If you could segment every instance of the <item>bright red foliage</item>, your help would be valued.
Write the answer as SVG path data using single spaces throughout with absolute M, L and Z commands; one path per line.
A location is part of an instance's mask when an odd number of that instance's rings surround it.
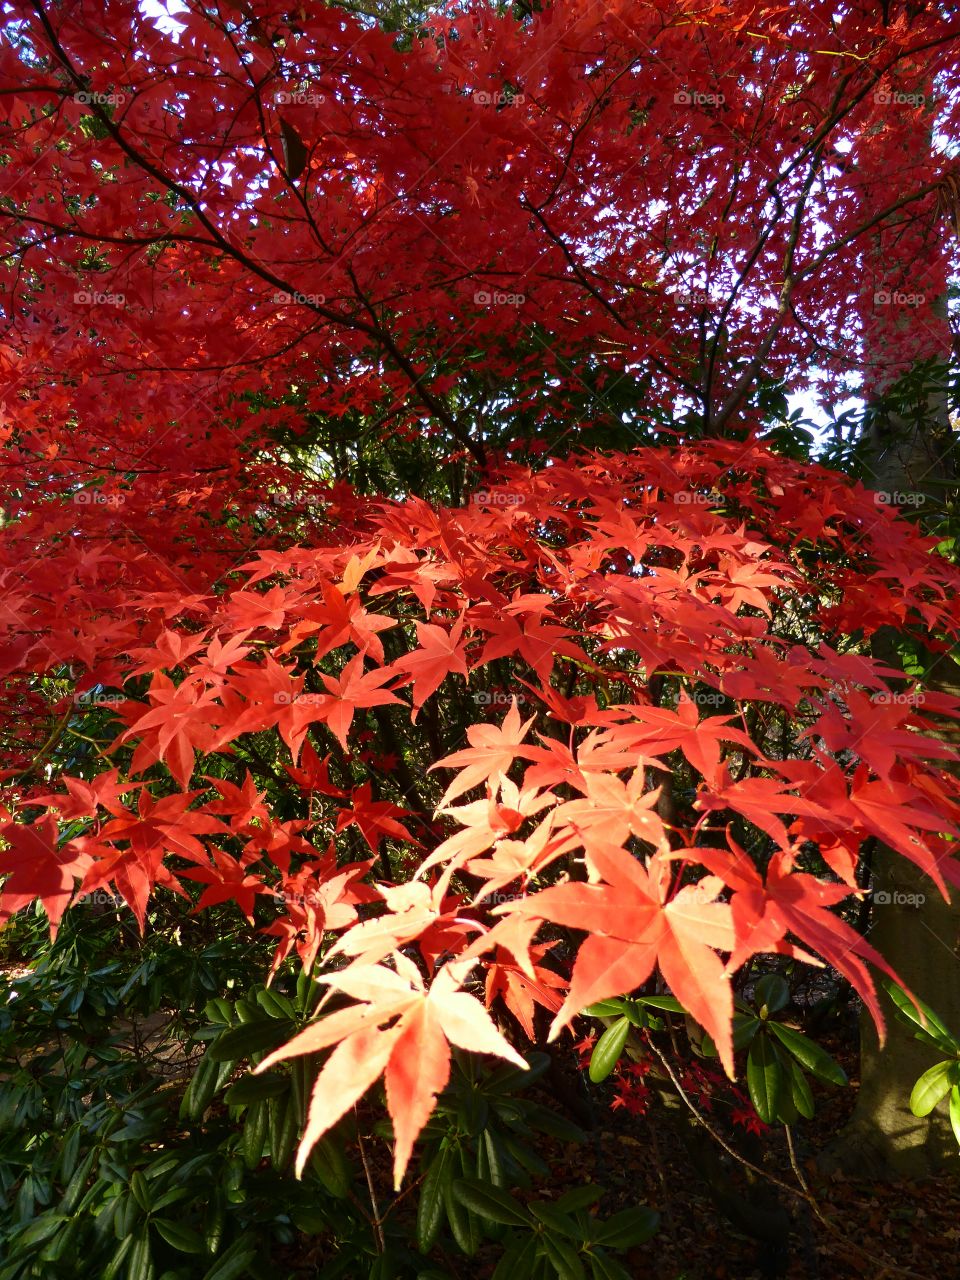
M 555 1032 L 588 1003 L 638 987 L 654 969 L 712 1036 L 732 1073 L 730 972 L 755 953 L 817 954 L 843 972 L 877 1012 L 866 961 L 885 967 L 868 943 L 830 909 L 856 889 L 800 870 L 815 849 L 842 871 L 874 830 L 946 885 L 959 877 L 952 850 L 960 804 L 935 728 L 960 714 L 949 700 L 894 694 L 879 662 L 838 653 L 861 635 L 862 618 L 846 604 L 851 579 L 893 580 L 907 564 L 913 585 L 899 589 L 896 620 L 955 638 L 960 634 L 960 575 L 932 558 L 933 544 L 836 475 L 776 458 L 757 444 L 719 444 L 618 457 L 613 480 L 606 458 L 507 473 L 497 492 L 522 495 L 522 503 L 429 511 L 418 501 L 329 508 L 311 523 L 309 544 L 258 553 L 228 587 L 154 610 L 109 585 L 114 560 L 100 559 L 103 586 L 114 598 L 82 638 L 93 673 L 109 669 L 111 685 L 130 690 L 114 752 L 131 746 L 132 793 L 116 775 L 31 795 L 9 788 L 9 809 L 44 816 L 5 828 L 17 866 L 1 898 L 7 913 L 40 894 L 55 925 L 71 892 L 112 884 L 142 920 L 153 885 L 182 891 L 182 878 L 202 881 L 205 903 L 233 898 L 249 914 L 256 895 L 281 894 L 284 906 L 271 931 L 311 962 L 331 929 L 352 964 L 323 978 L 347 994 L 378 965 L 355 1018 L 333 1014 L 277 1055 L 301 1051 L 361 1035 L 343 1059 L 348 1104 L 384 1067 L 399 1138 L 397 1175 L 445 1074 L 422 1078 L 416 1100 L 389 1065 L 410 1036 L 441 1046 L 440 1028 L 419 1011 L 396 1023 L 396 981 L 381 962 L 418 946 L 428 980 L 451 954 L 488 965 L 487 1002 L 503 997 L 530 1033 L 533 1001 L 556 1011 Z M 455 772 L 439 808 L 454 824 L 442 838 L 406 824 L 423 811 L 374 798 L 368 781 L 346 793 L 328 781 L 310 737 L 327 753 L 350 749 L 365 707 L 385 699 L 408 710 L 440 698 L 453 751 L 435 765 Z M 303 797 L 302 819 L 276 821 L 249 775 L 235 785 L 201 777 L 198 765 L 273 729 L 300 763 L 287 772 Z M 510 647 L 517 696 L 505 715 L 465 726 L 468 747 L 451 740 L 466 687 L 485 688 L 500 617 L 562 632 L 565 650 L 549 657 Z M 386 838 L 423 862 L 428 880 L 357 894 L 370 862 L 344 868 L 314 852 L 356 822 L 372 851 Z M 358 611 L 375 600 L 407 647 L 390 659 L 373 633 L 345 635 L 333 619 L 293 653 L 288 639 L 346 577 Z M 583 932 L 563 1007 L 541 946 L 531 946 L 540 921 Z M 55 606 L 44 590 L 50 560 L 40 574 L 21 561 L 17 592 L 33 591 L 33 617 Z M 308 1144 L 343 1110 L 327 1080 L 308 1132 Z M 809 504 L 822 500 L 840 513 L 826 519 L 817 555 L 810 553 Z M 664 807 L 664 787 L 679 770 L 695 785 L 687 806 Z M 650 700 L 659 671 L 681 683 L 675 710 Z M 578 669 L 597 694 L 571 704 L 556 693 Z M 430 567 L 429 610 L 407 586 L 412 569 Z M 56 814 L 84 823 L 54 854 Z M 417 1010 L 432 988 L 403 980 L 405 1009 Z M 423 657 L 438 688 L 424 701 L 415 695 Z M 720 492 L 713 507 L 677 502 L 677 493 Z M 376 901 L 387 910 L 357 924 L 356 904 Z M 465 992 L 462 1016 L 479 1029 L 486 1024 Z M 724 831 L 734 821 L 752 852 Z M 61 580 L 74 558 L 70 545 L 62 551 Z M 556 872 L 582 866 L 582 883 Z M 182 790 L 169 791 L 160 760 Z M 790 730 L 785 751 L 778 705 Z M 711 712 L 729 694 L 727 714 Z
M 960 713 L 951 700 L 907 691 L 867 652 L 870 635 L 887 625 L 945 652 L 960 639 L 960 576 L 911 525 L 833 472 L 780 458 L 761 441 L 762 383 L 799 384 L 809 367 L 846 374 L 855 344 L 884 341 L 884 374 L 865 368 L 868 389 L 945 347 L 936 314 L 949 263 L 942 236 L 959 188 L 922 111 L 935 77 L 950 71 L 959 27 L 951 6 L 911 6 L 886 22 L 877 3 L 553 4 L 528 21 L 472 5 L 435 14 L 407 47 L 338 7 L 254 3 L 186 6 L 163 32 L 130 6 L 10 4 L 0 58 L 4 95 L 2 438 L 7 494 L 0 549 L 2 711 L 22 741 L 5 763 L 1 920 L 39 897 L 54 931 L 72 897 L 111 885 L 144 925 L 157 890 L 234 903 L 249 918 L 274 899 L 275 968 L 293 953 L 347 1000 L 267 1061 L 328 1048 L 299 1158 L 382 1073 L 396 1132 L 396 1181 L 448 1075 L 449 1045 L 516 1058 L 500 1002 L 531 1037 L 538 1006 L 554 1014 L 554 1035 L 589 1001 L 635 989 L 656 973 L 711 1035 L 732 1074 L 731 973 L 756 953 L 819 957 L 847 976 L 879 1019 L 868 963 L 885 963 L 835 910 L 854 895 L 860 846 L 878 835 L 946 890 L 959 883 L 960 788 L 941 735 Z M 360 467 L 367 435 L 376 443 L 430 440 L 461 504 L 363 495 L 343 483 L 335 447 L 349 441 Z M 678 403 L 710 441 L 599 453 L 590 440 L 672 424 Z M 110 731 L 75 777 L 54 749 L 94 707 Z M 308 482 L 289 460 L 300 441 L 309 460 L 331 439 L 325 481 Z M 957 94 L 938 107 L 941 134 L 960 124 Z M 897 290 L 918 298 L 904 326 L 888 303 Z

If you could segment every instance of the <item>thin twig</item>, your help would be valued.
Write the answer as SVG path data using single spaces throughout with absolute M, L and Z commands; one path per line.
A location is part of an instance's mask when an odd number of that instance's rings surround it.
M 728 1154 L 745 1168 L 792 1195 L 810 1198 L 806 1194 L 772 1174 L 755 1165 L 744 1157 L 728 1144 L 721 1134 L 711 1125 L 689 1096 L 666 1057 L 649 1037 L 646 1043 L 658 1058 L 681 1099 L 707 1132 L 721 1147 Z
M 378 1250 L 381 1254 L 385 1252 L 385 1239 L 371 1171 L 368 1162 L 360 1129 L 360 1119 L 355 1105 L 354 1111 L 357 1122 L 357 1137 L 358 1147 L 367 1183 L 372 1211 L 372 1223 L 378 1246 Z
M 784 1126 L 786 1140 L 791 1166 L 799 1184 L 806 1194 L 810 1195 L 809 1187 L 798 1163 L 793 1140 L 792 1130 L 790 1125 Z

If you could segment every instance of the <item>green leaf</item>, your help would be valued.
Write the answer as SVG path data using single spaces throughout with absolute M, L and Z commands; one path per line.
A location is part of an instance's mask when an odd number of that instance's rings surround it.
M 444 1196 L 445 1209 L 452 1236 L 462 1252 L 468 1256 L 474 1256 L 479 1245 L 479 1227 L 477 1218 L 456 1195 L 458 1183 L 451 1180 L 445 1187 Z
M 788 1004 L 790 997 L 790 989 L 783 977 L 778 974 L 770 973 L 759 979 L 754 988 L 754 1003 L 759 1009 L 766 1005 L 768 1013 L 778 1012 Z
M 476 1146 L 475 1165 L 473 1172 L 478 1180 L 486 1184 L 497 1185 L 496 1181 L 491 1175 L 489 1160 L 486 1144 L 483 1140 L 483 1135 L 479 1135 Z
M 203 1225 L 203 1232 L 205 1251 L 209 1256 L 216 1256 L 220 1247 L 226 1222 L 226 1196 L 224 1190 L 218 1187 L 213 1198 L 207 1208 Z
M 827 1052 L 803 1034 L 776 1022 L 768 1022 L 767 1028 L 802 1066 L 818 1078 L 828 1083 L 839 1085 L 847 1085 L 847 1078 L 842 1069 Z
M 236 1280 L 247 1273 L 257 1253 L 256 1246 L 251 1243 L 250 1233 L 244 1233 L 222 1254 L 204 1275 L 202 1280 Z
M 162 1209 L 166 1208 L 170 1205 L 188 1197 L 192 1194 L 192 1189 L 184 1186 L 172 1188 L 158 1197 L 152 1204 L 152 1212 L 155 1213 Z
M 747 1064 L 747 1082 L 749 1095 L 757 1114 L 764 1123 L 771 1124 L 776 1117 L 779 1099 L 784 1080 L 782 1067 L 768 1036 L 762 1034 L 757 1036 L 749 1050 Z
M 183 1162 L 177 1155 L 167 1154 L 154 1161 L 144 1169 L 145 1176 L 149 1181 L 182 1166 Z
M 85 1224 L 80 1217 L 75 1217 L 50 1239 L 40 1253 L 40 1260 L 45 1263 L 57 1262 L 64 1258 L 68 1258 L 67 1269 L 76 1256 L 78 1239 Z
M 530 1216 L 514 1197 L 502 1189 L 474 1179 L 458 1179 L 452 1185 L 452 1191 L 457 1201 L 482 1218 L 508 1226 L 530 1226 Z
M 508 1186 L 508 1180 L 504 1166 L 506 1154 L 501 1148 L 497 1135 L 494 1130 L 487 1128 L 483 1134 L 483 1144 L 485 1149 L 490 1181 L 497 1186 Z
M 955 1053 L 960 1052 L 960 1044 L 930 1007 L 922 1001 L 917 1001 L 926 1021 L 926 1026 L 913 1002 L 899 986 L 888 979 L 884 979 L 882 984 L 896 1007 L 898 1016 L 907 1023 L 911 1024 L 930 1035 L 944 1051 Z
M 787 1061 L 787 1068 L 790 1076 L 791 1098 L 794 1107 L 799 1115 L 811 1120 L 815 1114 L 815 1103 L 811 1089 L 802 1069 L 794 1059 L 790 1058 Z
M 718 1051 L 712 1037 L 708 1034 L 704 1032 L 700 1041 L 699 1046 L 693 1043 L 694 1050 L 699 1052 L 702 1057 L 709 1058 L 718 1058 Z
M 777 1113 L 777 1118 L 781 1123 L 791 1126 L 795 1125 L 799 1119 L 799 1115 L 794 1104 L 791 1088 L 786 1087 L 791 1083 L 788 1079 L 779 1097 Z
M 557 1208 L 564 1212 L 573 1213 L 590 1207 L 597 1203 L 603 1194 L 603 1188 L 588 1184 L 581 1187 L 575 1188 L 562 1196 L 555 1202 Z
M 252 1170 L 257 1166 L 262 1158 L 268 1130 L 269 1114 L 267 1102 L 252 1104 L 247 1110 L 242 1133 L 241 1150 L 246 1168 Z
M 733 1018 L 733 1046 L 735 1051 L 743 1050 L 752 1042 L 762 1024 L 757 1017 L 737 1014 Z
M 149 1232 L 144 1226 L 135 1239 L 129 1255 L 127 1271 L 127 1280 L 151 1280 L 154 1270 L 151 1251 Z
M 336 1198 L 344 1198 L 349 1195 L 352 1182 L 352 1177 L 349 1165 L 344 1155 L 341 1144 L 335 1136 L 326 1135 L 314 1146 L 310 1161 L 310 1165 L 325 1188 Z
M 262 988 L 255 993 L 255 1000 L 269 1017 L 280 1020 L 285 1020 L 292 1023 L 296 1018 L 296 1010 L 293 1002 L 273 989 Z
M 912 1090 L 909 1103 L 912 1113 L 919 1118 L 926 1117 L 960 1079 L 960 1062 L 954 1059 L 939 1062 L 923 1073 L 917 1081 Z
M 624 1016 L 609 1027 L 600 1038 L 592 1051 L 589 1068 L 589 1078 L 594 1083 L 599 1083 L 608 1077 L 616 1065 L 631 1028 L 631 1020 Z
M 273 1019 L 263 1019 L 245 1023 L 222 1033 L 208 1050 L 209 1057 L 218 1062 L 235 1062 L 248 1058 L 252 1055 L 277 1046 L 285 1038 L 289 1037 L 291 1028 Z
M 953 1052 L 953 1046 L 940 1036 L 935 1036 L 924 1030 L 918 1029 L 913 1029 L 913 1036 L 914 1040 L 931 1048 L 933 1048 L 941 1052 Z M 898 1021 L 904 1021 L 898 1017 Z
M 299 1116 L 292 1097 L 288 1097 L 273 1100 L 270 1105 L 276 1108 L 277 1116 L 277 1127 L 270 1129 L 270 1156 L 274 1168 L 279 1171 L 285 1169 L 290 1162 L 299 1134 Z
M 443 1146 L 429 1165 L 421 1189 L 417 1215 L 417 1247 L 421 1253 L 428 1254 L 436 1241 L 444 1217 L 444 1195 L 452 1173 L 449 1148 Z
M 686 1012 L 683 1005 L 674 997 L 663 995 L 655 995 L 651 996 L 640 996 L 636 997 L 637 1002 L 644 1005 L 665 1011 L 673 1012 L 682 1014 Z
M 490 1280 L 516 1280 L 533 1275 L 538 1255 L 538 1237 L 531 1235 L 508 1250 L 501 1258 Z
M 204 1007 L 204 1016 L 212 1023 L 230 1025 L 233 1018 L 233 1006 L 223 998 L 217 997 L 207 1002 Z
M 136 1224 L 140 1216 L 135 1198 L 129 1194 L 119 1196 L 114 1231 L 118 1239 L 132 1235 Z
M 132 1249 L 134 1241 L 132 1235 L 127 1235 L 120 1242 L 110 1261 L 102 1272 L 102 1280 L 114 1280 L 120 1274 L 120 1270 Z
M 951 1090 L 949 1108 L 949 1115 L 951 1124 L 956 1140 L 960 1145 L 960 1086 L 954 1085 Z
M 550 1172 L 549 1166 L 531 1146 L 526 1142 L 506 1134 L 501 1135 L 503 1144 L 509 1156 L 516 1166 L 533 1174 L 537 1177 L 548 1177 Z
M 86 1185 L 98 1156 L 98 1151 L 95 1149 L 90 1151 L 75 1171 L 63 1194 L 61 1206 L 65 1213 L 70 1214 L 75 1210 L 80 1199 L 84 1192 Z
M 605 1247 L 619 1250 L 632 1248 L 649 1240 L 657 1233 L 660 1223 L 660 1214 L 645 1205 L 624 1210 L 597 1224 L 591 1231 L 590 1238 L 591 1242 Z
M 62 1148 L 59 1161 L 59 1171 L 60 1181 L 69 1182 L 75 1171 L 79 1154 L 79 1149 L 82 1130 L 80 1125 L 75 1125 L 71 1128 Z
M 133 1173 L 130 1183 L 130 1188 L 133 1195 L 139 1205 L 144 1212 L 149 1213 L 151 1208 L 151 1203 L 148 1186 L 142 1172 L 138 1171 Z
M 248 1248 L 243 1252 L 238 1254 L 228 1260 L 223 1260 L 205 1274 L 202 1280 L 236 1280 L 249 1274 L 250 1266 L 256 1257 L 256 1249 Z
M 262 1075 L 249 1075 L 230 1087 L 224 1095 L 224 1102 L 229 1106 L 243 1106 L 269 1098 L 280 1096 L 290 1090 L 291 1084 L 289 1076 L 278 1072 L 267 1072 Z
M 592 1252 L 589 1256 L 589 1262 L 592 1273 L 592 1280 L 635 1280 L 615 1259 L 611 1258 L 600 1252 Z
M 194 1254 L 204 1253 L 206 1249 L 205 1242 L 199 1233 L 169 1219 L 161 1218 L 153 1218 L 152 1224 L 164 1240 L 176 1250 L 183 1253 Z
M 543 1201 L 530 1202 L 528 1207 L 531 1214 L 538 1220 L 553 1231 L 572 1240 L 577 1241 L 582 1240 L 582 1232 L 578 1230 L 576 1224 L 555 1203 Z
M 233 1070 L 231 1062 L 219 1062 L 212 1059 L 209 1049 L 199 1063 L 181 1102 L 180 1111 L 180 1119 L 195 1120 L 200 1118 L 209 1105 L 215 1093 L 229 1077 Z
M 593 1017 L 614 1017 L 623 1015 L 627 1001 L 623 998 L 603 1000 L 590 1005 L 581 1011 L 582 1016 Z
M 546 1235 L 542 1237 L 541 1244 L 548 1258 L 561 1280 L 585 1280 L 585 1274 L 584 1267 L 578 1252 L 572 1244 L 561 1238 Z
M 40 1215 L 15 1237 L 17 1248 L 25 1248 L 42 1243 L 53 1235 L 66 1223 L 70 1221 L 69 1215 L 49 1213 Z

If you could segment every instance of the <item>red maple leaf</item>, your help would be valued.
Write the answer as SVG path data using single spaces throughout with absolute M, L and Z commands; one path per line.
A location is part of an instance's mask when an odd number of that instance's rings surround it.
M 358 1001 L 353 1006 L 319 1019 L 261 1062 L 258 1072 L 281 1060 L 337 1045 L 320 1072 L 313 1089 L 307 1124 L 296 1159 L 298 1175 L 316 1143 L 384 1072 L 388 1105 L 395 1130 L 394 1186 L 399 1190 L 416 1138 L 433 1111 L 449 1076 L 450 1044 L 469 1051 L 494 1054 L 524 1068 L 527 1064 L 500 1035 L 480 1002 L 459 989 L 475 962 L 452 962 L 437 972 L 428 991 L 416 966 L 399 952 L 393 954 L 396 972 L 383 965 L 355 964 L 337 974 L 320 976 L 320 981 Z
M 588 856 L 603 882 L 594 884 L 572 882 L 545 889 L 516 902 L 496 907 L 495 912 L 589 931 L 578 950 L 568 995 L 550 1028 L 551 1039 L 585 1007 L 598 1000 L 632 991 L 647 979 L 656 964 L 679 1001 L 713 1037 L 725 1069 L 732 1077 L 733 1059 L 731 1025 L 734 998 L 717 949 L 732 950 L 735 938 L 730 906 L 716 900 L 723 884 L 714 876 L 669 894 L 670 863 L 653 857 L 648 868 L 621 848 L 591 843 Z
M 28 826 L 16 823 L 5 823 L 0 829 L 0 834 L 7 847 L 0 851 L 0 876 L 5 877 L 0 895 L 0 922 L 4 922 L 13 914 L 37 899 L 41 901 L 49 921 L 51 938 L 55 937 L 65 910 L 73 895 L 76 879 L 82 877 L 91 864 L 91 857 L 72 841 L 58 848 L 58 832 L 56 820 L 49 815 Z
M 417 622 L 416 627 L 420 648 L 395 660 L 392 665 L 393 669 L 408 672 L 413 680 L 413 703 L 415 710 L 411 720 L 416 721 L 416 712 L 439 687 L 448 674 L 454 672 L 467 676 L 468 670 L 465 656 L 466 643 L 463 639 L 464 620 L 461 615 L 449 630 L 437 625 Z
M 364 839 L 373 852 L 377 853 L 384 838 L 398 839 L 414 845 L 420 844 L 397 819 L 408 815 L 412 812 L 387 801 L 372 801 L 371 783 L 367 782 L 350 792 L 351 808 L 341 810 L 338 816 L 335 832 L 339 833 L 354 823 L 358 826 Z
M 501 726 L 486 724 L 471 725 L 466 734 L 471 747 L 454 752 L 432 765 L 429 771 L 441 767 L 466 766 L 448 787 L 440 803 L 441 808 L 465 792 L 491 779 L 496 781 L 507 773 L 535 717 L 532 717 L 522 724 L 515 699 Z
M 485 998 L 488 1009 L 499 995 L 520 1024 L 531 1043 L 536 1039 L 533 1020 L 535 1004 L 556 1013 L 562 1005 L 562 998 L 557 992 L 567 988 L 568 984 L 562 976 L 554 971 L 536 963 L 555 943 L 538 944 L 530 948 L 532 976 L 526 972 L 501 948 L 496 949 L 493 959 L 486 962 Z

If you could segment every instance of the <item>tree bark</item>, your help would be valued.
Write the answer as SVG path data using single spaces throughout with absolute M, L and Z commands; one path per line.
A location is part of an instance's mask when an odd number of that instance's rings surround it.
M 892 1001 L 882 992 L 881 1001 L 887 1023 L 887 1040 L 881 1049 L 871 1016 L 861 1014 L 861 1082 L 852 1121 L 823 1156 L 821 1164 L 867 1178 L 917 1178 L 947 1167 L 960 1168 L 957 1145 L 944 1103 L 920 1120 L 909 1109 L 909 1095 L 917 1078 L 937 1060 L 937 1050 L 916 1042 L 908 1028 L 894 1018 Z M 880 844 L 874 853 L 869 939 L 915 994 L 931 1006 L 954 1033 L 960 1035 L 960 893 L 948 904 L 930 879 L 903 856 Z M 952 435 L 945 381 L 909 414 L 879 410 L 872 414 L 869 426 L 871 488 L 901 509 L 922 511 L 927 502 L 944 500 L 944 484 L 954 481 Z M 930 655 L 931 667 L 923 687 L 960 697 L 960 668 L 946 655 L 938 659 Z M 872 655 L 890 666 L 900 667 L 896 631 L 886 629 L 872 637 Z M 945 299 L 939 312 L 947 336 Z

